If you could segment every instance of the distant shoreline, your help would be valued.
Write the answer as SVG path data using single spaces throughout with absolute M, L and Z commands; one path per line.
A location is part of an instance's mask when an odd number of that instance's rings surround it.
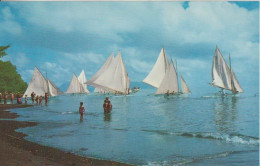
M 112 161 L 102 160 L 90 158 L 79 156 L 69 152 L 65 152 L 51 147 L 40 145 L 36 143 L 25 140 L 24 138 L 26 135 L 22 133 L 14 131 L 19 128 L 31 127 L 37 125 L 37 123 L 33 122 L 16 121 L 12 120 L 20 116 L 15 113 L 12 113 L 6 110 L 8 109 L 15 108 L 21 108 L 33 106 L 34 105 L 22 105 L 0 104 L 0 118 L 5 120 L 0 120 L 0 151 L 1 155 L 0 162 L 3 165 L 94 165 L 92 166 L 101 165 L 127 166 L 128 164 L 121 163 Z M 7 121 L 6 119 L 11 119 Z

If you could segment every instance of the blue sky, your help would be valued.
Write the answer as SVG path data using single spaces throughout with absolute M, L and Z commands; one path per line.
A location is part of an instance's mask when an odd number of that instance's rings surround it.
M 25 81 L 29 83 L 35 65 L 44 73 L 48 72 L 48 77 L 58 86 L 69 82 L 72 77 L 73 72 L 78 76 L 83 68 L 86 73 L 87 79 L 91 78 L 112 52 L 121 51 L 131 81 L 142 81 L 152 68 L 162 47 L 165 47 L 168 56 L 178 60 L 178 70 L 183 76 L 191 89 L 211 82 L 211 66 L 215 48 L 217 44 L 227 61 L 230 52 L 232 60 L 232 66 L 242 86 L 249 85 L 258 85 L 259 65 L 259 2 L 0 2 L 0 45 L 12 44 L 8 51 L 8 55 L 3 60 L 9 60 L 17 66 L 19 72 Z

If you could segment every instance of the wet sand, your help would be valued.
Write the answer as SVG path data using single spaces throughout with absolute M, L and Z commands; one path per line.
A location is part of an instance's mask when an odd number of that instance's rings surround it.
M 128 165 L 122 163 L 110 161 L 94 159 L 85 157 L 78 156 L 68 152 L 64 152 L 60 150 L 54 148 L 41 145 L 31 142 L 27 141 L 23 138 L 27 136 L 19 132 L 15 132 L 16 129 L 21 128 L 37 125 L 37 123 L 31 122 L 22 122 L 11 120 L 18 117 L 18 115 L 14 113 L 10 113 L 9 111 L 0 109 L 0 118 L 6 120 L 0 120 L 0 161 L 1 165 L 56 165 L 96 165 L 94 166 L 101 165 L 114 165 L 123 166 Z

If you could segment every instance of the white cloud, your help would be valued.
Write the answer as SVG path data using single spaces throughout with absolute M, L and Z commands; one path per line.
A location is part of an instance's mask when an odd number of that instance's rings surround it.
M 212 59 L 215 47 L 217 44 L 227 61 L 228 53 L 231 53 L 232 63 L 236 73 L 246 75 L 248 70 L 254 72 L 258 72 L 254 68 L 258 67 L 259 53 L 259 45 L 258 41 L 259 33 L 259 21 L 258 10 L 247 10 L 229 2 L 189 2 L 189 7 L 184 9 L 181 2 L 120 2 L 88 2 L 78 3 L 65 2 L 61 3 L 32 3 L 28 4 L 14 3 L 10 4 L 17 12 L 27 26 L 36 29 L 46 30 L 43 33 L 53 33 L 58 34 L 55 38 L 67 40 L 68 34 L 83 37 L 69 43 L 77 48 L 77 42 L 86 41 L 86 45 L 91 45 L 84 51 L 70 51 L 59 50 L 57 54 L 60 54 L 55 63 L 46 62 L 46 66 L 56 71 L 57 80 L 70 79 L 73 72 L 79 73 L 84 68 L 88 78 L 92 76 L 105 61 L 112 51 L 116 54 L 120 49 L 128 71 L 133 80 L 142 80 L 151 69 L 157 58 L 160 51 L 160 46 L 166 45 L 166 51 L 171 53 L 171 56 L 177 57 L 179 71 L 196 77 L 198 73 L 205 72 L 210 76 Z M 18 27 L 17 33 L 22 28 L 18 25 L 14 26 L 16 17 L 11 12 L 10 8 L 7 7 L 0 10 L 5 19 L 0 20 L 0 22 L 10 22 L 4 32 L 15 32 L 11 27 Z M 196 47 L 201 48 L 192 52 L 190 47 Z M 181 57 L 182 52 L 188 52 L 185 57 Z M 42 42 L 51 40 L 43 37 Z M 57 42 L 61 50 L 63 45 Z M 56 43 L 51 46 L 54 48 Z M 174 48 L 179 49 L 178 52 Z M 208 50 L 212 48 L 210 52 Z

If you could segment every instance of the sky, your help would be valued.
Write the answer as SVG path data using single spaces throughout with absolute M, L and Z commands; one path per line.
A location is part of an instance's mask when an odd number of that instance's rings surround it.
M 183 76 L 190 89 L 206 86 L 211 82 L 211 66 L 215 48 L 219 48 L 227 62 L 230 53 L 233 69 L 242 87 L 254 85 L 258 86 L 259 78 L 259 2 L 227 2 L 222 2 L 0 2 L 0 45 L 12 44 L 7 51 L 8 55 L 1 59 L 5 61 L 10 60 L 17 68 L 23 79 L 29 83 L 35 66 L 37 66 L 43 74 L 48 76 L 58 87 L 69 83 L 74 72 L 78 76 L 83 68 L 88 80 L 94 75 L 112 52 L 116 55 L 120 49 L 129 76 L 131 81 L 142 81 L 150 71 L 156 61 L 162 47 L 165 48 L 167 56 L 177 60 L 179 74 Z

